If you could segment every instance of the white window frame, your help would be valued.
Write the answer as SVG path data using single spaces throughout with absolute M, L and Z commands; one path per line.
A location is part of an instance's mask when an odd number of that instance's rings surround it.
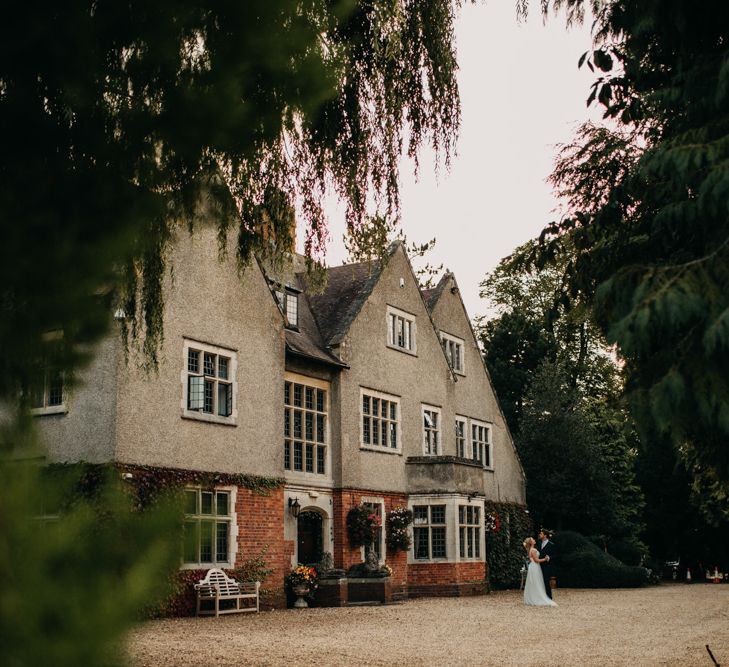
M 484 551 L 482 543 L 483 535 L 483 506 L 461 501 L 456 504 L 456 515 L 458 531 L 457 536 L 458 556 L 460 561 L 473 561 L 480 562 L 484 560 Z M 472 547 L 472 555 L 468 556 L 468 548 L 469 542 Z M 470 513 L 471 521 L 467 520 Z
M 360 448 L 369 451 L 401 455 L 403 441 L 400 397 L 360 386 L 359 415 Z M 372 399 L 388 401 L 390 405 L 395 405 L 396 411 L 396 416 L 394 420 L 390 417 L 382 417 L 381 412 L 378 417 L 373 416 Z M 396 435 L 396 447 L 391 447 L 391 429 L 387 429 L 387 445 L 382 445 L 382 428 L 383 424 L 388 426 L 394 423 Z M 374 423 L 377 419 L 380 444 L 373 444 Z M 365 414 L 364 409 L 365 396 L 370 399 L 370 415 Z M 369 425 L 369 443 L 365 442 L 365 418 Z
M 386 561 L 386 518 L 384 497 L 373 497 L 363 496 L 360 500 L 360 505 L 369 505 L 379 507 L 379 512 L 381 520 L 380 537 L 379 544 L 380 552 L 379 562 L 382 566 Z M 366 548 L 364 545 L 361 549 L 363 563 L 366 558 Z
M 289 288 L 277 288 L 274 291 L 279 307 L 285 317 L 287 327 L 295 329 L 299 329 L 299 293 Z
M 442 411 L 440 407 L 425 404 L 421 404 L 422 443 L 423 456 L 438 456 L 442 454 Z M 437 415 L 437 424 L 435 428 L 429 427 L 426 424 L 427 413 L 429 413 Z M 429 442 L 428 434 L 435 434 L 436 438 L 435 446 Z
M 237 495 L 237 486 L 221 486 L 207 489 L 197 485 L 186 486 L 184 492 L 195 491 L 197 495 L 197 505 L 195 514 L 184 513 L 184 521 L 187 523 L 191 521 L 200 522 L 205 520 L 212 521 L 214 525 L 223 522 L 228 523 L 228 553 L 227 560 L 223 561 L 217 560 L 215 553 L 211 562 L 203 561 L 185 562 L 184 545 L 183 540 L 180 569 L 202 569 L 214 567 L 231 568 L 235 566 L 238 549 L 238 528 L 236 507 Z M 216 493 L 221 492 L 228 493 L 229 499 L 229 513 L 223 517 L 216 514 L 202 515 L 201 506 L 202 493 L 208 492 Z M 217 499 L 215 494 L 212 501 L 214 510 L 217 506 Z M 198 542 L 198 557 L 199 555 L 199 540 Z M 217 549 L 214 543 L 212 549 Z
M 440 332 L 441 342 L 450 366 L 455 373 L 465 376 L 465 341 L 460 338 L 444 332 Z M 453 352 L 454 348 L 460 348 L 460 352 L 457 355 L 460 362 L 458 366 L 455 365 L 453 359 Z
M 185 338 L 183 345 L 183 364 L 181 373 L 182 393 L 181 409 L 183 418 L 214 423 L 236 426 L 238 414 L 237 407 L 237 353 L 232 349 L 201 342 L 190 338 Z M 209 413 L 188 408 L 189 376 L 208 378 L 214 380 L 213 401 L 213 412 Z M 231 412 L 229 416 L 218 415 L 218 386 L 221 381 L 225 384 L 230 384 L 232 393 L 231 402 Z M 215 376 L 205 376 L 204 371 L 204 353 L 216 355 L 216 361 Z M 188 362 L 190 350 L 200 351 L 198 373 L 188 372 Z M 218 376 L 219 370 L 219 357 L 223 357 L 228 359 L 227 379 L 223 379 Z
M 483 445 L 483 458 L 481 462 L 484 468 L 492 471 L 494 467 L 493 455 L 492 432 L 492 424 L 490 423 L 475 419 L 470 419 L 469 438 L 471 447 L 470 452 L 471 456 L 468 457 L 477 462 L 478 458 L 473 456 L 474 446 Z M 474 428 L 481 429 L 485 429 L 485 439 L 474 439 L 473 434 Z
M 407 312 L 388 305 L 387 308 L 386 325 L 387 329 L 387 346 L 392 349 L 412 355 L 417 357 L 417 331 L 416 316 Z M 405 344 L 401 346 L 395 336 L 395 329 L 398 321 L 402 320 L 410 326 L 404 328 L 404 332 L 403 336 Z
M 470 433 L 468 421 L 468 418 L 460 415 L 456 415 L 455 420 L 454 429 L 456 445 L 456 455 L 461 458 L 471 458 L 467 455 L 470 451 Z M 463 427 L 462 436 L 459 436 L 458 426 L 459 424 Z M 459 448 L 459 439 L 462 446 L 463 447 Z
M 287 383 L 291 384 L 291 394 L 288 405 L 284 397 L 284 471 L 286 476 L 304 477 L 311 480 L 318 480 L 331 479 L 330 429 L 331 411 L 331 386 L 329 382 L 307 376 L 286 372 L 284 376 L 284 390 Z M 316 404 L 316 394 L 313 399 L 313 409 L 306 409 L 306 388 L 325 392 L 323 412 L 318 410 Z M 313 449 L 313 471 L 306 471 L 306 457 L 307 445 L 311 445 Z M 317 438 L 317 419 L 319 415 L 324 416 L 324 425 L 323 442 L 319 442 Z M 307 439 L 306 434 L 306 413 L 312 414 L 313 426 L 313 439 Z M 301 470 L 295 470 L 295 443 L 301 443 Z M 301 411 L 301 438 L 295 437 L 295 411 Z M 294 385 L 302 386 L 301 406 L 294 406 Z M 319 446 L 324 448 L 323 462 L 324 472 L 318 472 L 318 463 L 320 459 L 320 453 Z M 286 435 L 285 414 L 289 414 L 289 433 Z M 289 451 L 289 468 L 286 467 L 286 447 Z
M 45 368 L 43 374 L 42 405 L 38 405 L 31 407 L 30 412 L 33 415 L 38 416 L 60 414 L 64 414 L 68 412 L 67 401 L 67 391 L 63 372 L 59 371 L 58 374 L 60 378 L 61 394 L 61 399 L 60 403 L 50 404 L 51 386 L 51 375 L 53 372 L 51 369 Z M 41 393 L 39 390 L 39 397 Z
M 447 500 L 431 499 L 412 501 L 410 508 L 414 515 L 411 552 L 412 563 L 446 562 L 455 560 L 452 555 L 449 559 L 449 549 L 450 551 L 448 523 L 450 504 Z M 427 530 L 428 540 L 428 554 L 427 558 L 421 557 L 416 557 L 417 549 L 416 530 Z M 433 557 L 433 528 L 443 530 L 443 541 L 445 552 L 443 556 Z M 432 522 L 432 507 L 442 507 L 444 520 L 441 524 Z M 416 508 L 427 507 L 427 521 L 424 523 L 418 523 L 415 518 L 416 512 Z

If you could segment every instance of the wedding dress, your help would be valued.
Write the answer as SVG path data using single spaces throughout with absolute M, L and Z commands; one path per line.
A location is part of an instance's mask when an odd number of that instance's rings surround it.
M 546 592 L 540 564 L 532 560 L 532 554 L 530 554 L 530 561 L 528 565 L 527 577 L 524 589 L 524 602 L 526 605 L 539 606 L 557 606 L 557 604 L 547 596 Z M 536 549 L 532 550 L 536 553 Z

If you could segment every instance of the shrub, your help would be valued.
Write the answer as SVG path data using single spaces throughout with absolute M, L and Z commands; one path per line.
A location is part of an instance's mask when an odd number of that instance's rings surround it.
M 208 569 L 202 569 L 188 569 L 176 570 L 170 574 L 168 585 L 169 595 L 164 599 L 152 605 L 148 605 L 142 612 L 142 616 L 146 618 L 157 618 L 187 616 L 194 616 L 196 607 L 196 593 L 193 586 L 204 578 Z M 240 582 L 248 582 L 259 581 L 263 583 L 274 571 L 267 566 L 265 558 L 269 547 L 264 547 L 258 555 L 244 561 L 235 569 L 225 569 L 227 575 Z M 271 591 L 261 588 L 261 597 L 269 595 Z
M 587 588 L 609 588 L 638 587 L 648 583 L 648 572 L 646 568 L 629 566 L 602 550 L 585 537 L 572 531 L 565 531 L 556 535 L 554 539 L 556 554 L 554 566 L 559 585 L 564 587 Z
M 484 529 L 486 536 L 486 555 L 488 567 L 488 578 L 490 589 L 518 588 L 520 583 L 520 569 L 527 559 L 522 544 L 524 538 L 532 533 L 532 521 L 525 507 L 516 504 L 485 501 Z

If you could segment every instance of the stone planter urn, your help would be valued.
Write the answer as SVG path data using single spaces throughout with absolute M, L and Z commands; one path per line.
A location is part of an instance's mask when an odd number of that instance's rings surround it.
M 309 592 L 309 588 L 305 585 L 298 585 L 293 587 L 294 594 L 298 597 L 294 603 L 294 608 L 308 608 L 308 603 L 304 598 Z

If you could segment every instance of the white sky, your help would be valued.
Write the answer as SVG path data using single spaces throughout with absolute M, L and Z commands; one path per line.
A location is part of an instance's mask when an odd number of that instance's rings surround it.
M 545 180 L 551 171 L 556 145 L 569 140 L 575 127 L 589 118 L 600 118 L 597 109 L 587 109 L 585 103 L 594 75 L 586 68 L 577 70 L 578 57 L 590 47 L 589 23 L 566 30 L 563 17 L 552 17 L 544 26 L 536 2 L 528 23 L 516 23 L 516 0 L 490 0 L 488 4 L 464 5 L 456 27 L 462 114 L 462 123 L 458 148 L 449 173 L 443 170 L 437 179 L 432 151 L 422 150 L 419 181 L 414 180 L 412 165 L 402 160 L 402 227 L 410 242 L 422 243 L 434 237 L 438 240 L 427 261 L 435 265 L 442 263 L 455 273 L 470 317 L 486 313 L 487 305 L 479 296 L 479 282 L 518 245 L 538 235 L 546 223 L 553 219 L 556 202 Z M 343 208 L 333 202 L 329 209 L 331 238 L 326 257 L 328 265 L 340 264 L 347 254 L 341 239 L 344 231 Z

